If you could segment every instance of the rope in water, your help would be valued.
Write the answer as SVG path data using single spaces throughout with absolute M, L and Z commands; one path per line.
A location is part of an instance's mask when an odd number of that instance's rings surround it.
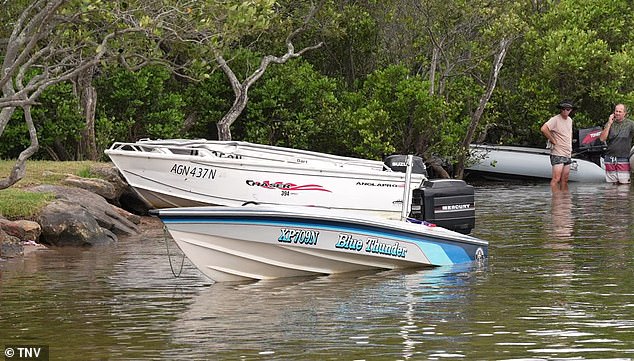
M 181 262 L 180 268 L 177 275 L 176 273 L 172 262 L 172 258 L 170 254 L 169 243 L 169 238 L 170 240 L 169 233 L 166 226 L 163 227 L 164 235 L 164 239 L 167 252 L 168 259 L 170 264 L 170 268 L 172 273 L 174 277 L 179 278 L 182 272 L 184 263 L 185 255 L 183 252 Z

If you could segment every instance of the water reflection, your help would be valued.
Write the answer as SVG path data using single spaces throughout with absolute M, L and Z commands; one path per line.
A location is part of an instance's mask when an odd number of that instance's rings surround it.
M 607 185 L 604 197 L 601 201 L 603 212 L 606 216 L 598 221 L 613 229 L 610 233 L 614 233 L 620 239 L 624 240 L 631 239 L 632 233 L 632 201 L 630 195 L 630 185 Z
M 172 276 L 161 226 L 151 225 L 141 236 L 121 240 L 116 247 L 101 249 L 68 249 L 37 252 L 18 262 L 0 261 L 0 341 L 45 344 L 51 348 L 52 359 L 172 360 L 176 359 L 217 360 L 428 360 L 451 359 L 478 360 L 545 360 L 634 359 L 634 255 L 632 221 L 634 206 L 630 187 L 601 184 L 571 184 L 568 196 L 553 198 L 548 185 L 497 185 L 476 187 L 477 221 L 474 235 L 490 241 L 489 260 L 484 267 L 473 265 L 425 270 L 357 273 L 332 277 L 301 278 L 241 284 L 212 284 L 186 260 L 180 279 Z M 174 254 L 174 243 L 168 243 L 177 267 L 181 259 Z
M 216 284 L 198 295 L 178 321 L 174 322 L 172 339 L 179 345 L 193 345 L 199 350 L 214 350 L 213 356 L 228 359 L 247 358 L 265 354 L 275 358 L 288 359 L 296 355 L 299 345 L 309 353 L 301 359 L 337 359 L 343 350 L 354 353 L 356 347 L 362 356 L 367 347 L 374 349 L 376 345 L 391 345 L 385 349 L 388 355 L 400 349 L 400 359 L 410 359 L 426 348 L 422 345 L 432 340 L 445 338 L 434 331 L 438 323 L 463 322 L 467 316 L 461 312 L 447 311 L 444 305 L 467 305 L 473 295 L 469 290 L 485 272 L 475 274 L 476 263 L 458 266 L 424 270 L 353 273 L 335 276 L 267 281 L 241 285 Z M 448 353 L 437 349 L 436 353 Z
M 571 193 L 568 191 L 564 191 L 560 192 L 552 192 L 551 210 L 553 233 L 553 237 L 564 240 L 568 240 L 572 238 L 573 224 L 574 226 L 572 215 L 572 202 Z

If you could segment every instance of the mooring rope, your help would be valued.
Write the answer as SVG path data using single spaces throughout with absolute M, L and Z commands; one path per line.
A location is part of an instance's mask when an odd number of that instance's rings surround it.
M 182 272 L 184 263 L 185 255 L 183 252 L 182 257 L 180 268 L 177 275 L 176 272 L 175 272 L 171 258 L 169 247 L 169 239 L 172 237 L 169 237 L 169 232 L 167 231 L 167 227 L 163 226 L 164 235 L 164 239 L 165 243 L 171 271 L 173 275 L 177 278 L 179 278 Z

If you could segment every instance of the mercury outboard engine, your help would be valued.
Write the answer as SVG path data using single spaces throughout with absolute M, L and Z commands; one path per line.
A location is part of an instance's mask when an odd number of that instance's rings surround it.
M 469 234 L 475 226 L 475 205 L 474 188 L 462 180 L 446 179 L 438 179 L 423 182 L 423 187 L 413 190 L 411 210 L 410 217 L 435 224 L 442 227 L 465 234 Z
M 475 226 L 475 205 L 474 188 L 463 180 L 445 179 L 436 179 L 434 180 L 425 180 L 421 187 L 412 191 L 412 202 L 409 217 L 435 224 L 442 227 L 465 234 L 469 234 Z M 392 155 L 384 158 L 384 164 L 393 171 L 406 173 L 407 167 L 407 155 Z M 421 174 L 428 178 L 427 169 L 421 157 L 413 156 L 412 173 Z
M 407 167 L 406 160 L 407 162 L 407 155 L 390 155 L 384 159 L 384 164 L 392 170 L 392 171 L 406 173 Z M 428 176 L 426 168 L 422 158 L 417 156 L 413 156 L 413 160 L 412 173 L 425 175 L 426 177 Z

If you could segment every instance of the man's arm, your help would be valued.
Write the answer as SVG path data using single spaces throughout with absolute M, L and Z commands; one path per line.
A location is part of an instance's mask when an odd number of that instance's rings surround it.
M 546 123 L 544 124 L 543 124 L 540 130 L 552 145 L 555 145 L 556 143 L 554 139 L 553 135 Z
M 603 142 L 605 142 L 607 140 L 611 126 L 613 122 L 613 114 L 610 116 L 608 121 L 604 127 L 604 128 L 600 134 L 599 139 Z

